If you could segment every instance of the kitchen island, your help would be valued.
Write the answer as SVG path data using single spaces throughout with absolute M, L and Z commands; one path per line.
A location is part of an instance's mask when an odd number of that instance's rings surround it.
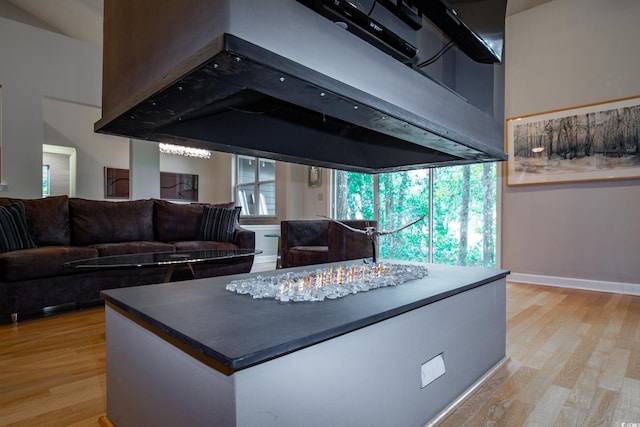
M 104 291 L 106 306 L 107 381 L 107 417 L 116 427 L 137 426 L 213 425 L 228 426 L 355 426 L 424 425 L 505 358 L 506 270 L 425 264 L 430 272 L 426 278 L 325 301 L 289 303 L 237 294 L 224 289 L 231 280 L 257 275 L 253 273 Z M 262 276 L 281 274 L 285 269 L 261 274 Z M 310 265 L 289 271 L 313 270 Z

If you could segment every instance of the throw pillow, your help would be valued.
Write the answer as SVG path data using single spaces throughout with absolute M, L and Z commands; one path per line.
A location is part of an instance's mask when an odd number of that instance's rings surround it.
M 203 214 L 200 232 L 200 240 L 205 240 L 221 242 L 233 242 L 234 235 L 234 231 L 238 223 L 241 207 L 235 207 L 230 209 L 226 208 L 221 208 L 213 206 L 205 206 L 203 210 Z
M 0 206 L 0 252 L 5 252 L 22 249 L 32 248 L 36 247 L 27 229 L 25 209 L 23 202 L 2 206 Z

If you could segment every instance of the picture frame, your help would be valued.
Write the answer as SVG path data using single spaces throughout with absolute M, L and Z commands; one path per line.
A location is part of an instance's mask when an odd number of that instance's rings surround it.
M 185 201 L 194 202 L 198 202 L 198 175 L 194 174 L 189 174 L 166 172 L 160 172 L 160 199 Z
M 314 166 L 309 166 L 308 169 L 308 186 L 311 187 L 318 187 L 322 185 L 322 170 L 320 167 Z
M 129 169 L 124 169 L 108 167 L 104 167 L 104 191 L 106 199 L 129 199 Z
M 506 168 L 507 185 L 511 186 L 636 178 L 640 177 L 640 95 L 615 100 L 505 119 L 505 144 L 508 157 Z

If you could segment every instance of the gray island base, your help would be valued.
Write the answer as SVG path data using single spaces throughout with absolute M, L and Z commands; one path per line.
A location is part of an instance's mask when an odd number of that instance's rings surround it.
M 239 275 L 103 291 L 106 304 L 107 388 L 107 417 L 116 427 L 171 426 L 423 426 L 505 358 L 506 310 L 506 270 L 426 264 L 430 276 L 397 286 L 382 288 L 337 299 L 310 303 L 281 303 L 228 292 L 225 287 L 230 280 L 250 276 Z M 261 275 L 281 274 L 282 270 Z

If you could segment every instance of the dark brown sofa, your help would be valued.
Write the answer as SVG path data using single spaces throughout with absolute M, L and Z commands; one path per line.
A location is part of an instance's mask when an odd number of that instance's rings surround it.
M 365 258 L 373 258 L 373 248 L 370 240 L 366 235 L 354 232 L 332 221 L 326 220 L 289 220 L 281 222 L 280 255 L 282 268 L 320 264 Z M 343 220 L 342 222 L 354 228 L 363 230 L 367 227 L 377 227 L 377 221 L 367 220 Z
M 155 199 L 114 202 L 56 196 L 42 199 L 18 199 L 0 198 L 0 206 L 13 209 L 23 204 L 28 233 L 34 247 L 0 252 L 0 316 L 17 317 L 17 313 L 35 312 L 47 307 L 71 303 L 81 303 L 98 300 L 100 291 L 106 289 L 163 282 L 168 267 L 133 268 L 120 270 L 81 271 L 62 267 L 65 262 L 95 257 L 135 253 L 206 249 L 255 248 L 255 233 L 237 225 L 228 241 L 200 240 L 204 206 L 196 204 L 179 204 Z M 249 272 L 253 263 L 253 256 L 222 262 L 193 265 L 195 275 L 199 278 Z M 233 205 L 216 205 L 227 209 Z M 4 223 L 5 229 L 12 225 Z

